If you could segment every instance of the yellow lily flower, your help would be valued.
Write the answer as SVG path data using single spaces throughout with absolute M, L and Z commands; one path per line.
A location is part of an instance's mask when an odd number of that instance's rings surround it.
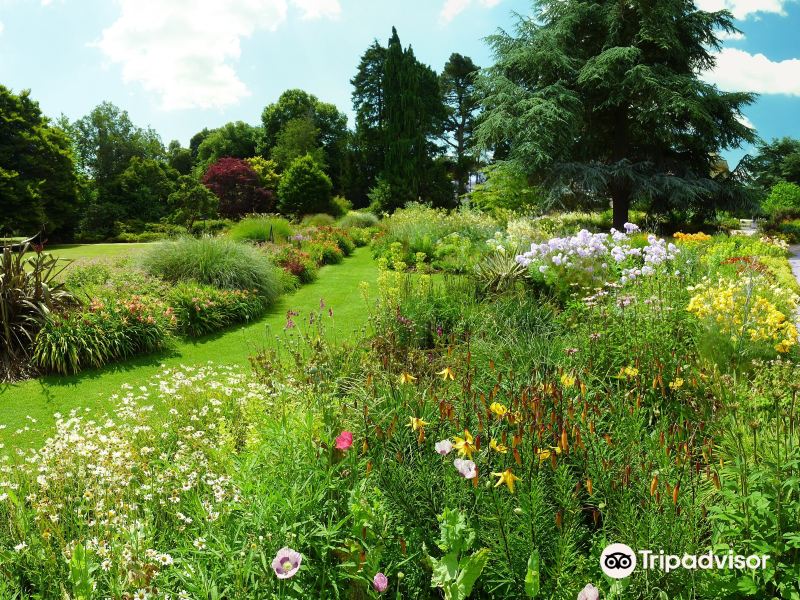
M 639 370 L 634 367 L 627 366 L 622 368 L 620 373 L 620 377 L 630 377 L 632 378 L 638 376 Z
M 443 379 L 446 380 L 448 379 L 453 380 L 455 379 L 455 374 L 453 370 L 449 367 L 445 367 L 442 371 L 437 372 L 438 375 L 442 376 Z
M 493 402 L 490 406 L 490 411 L 494 414 L 499 418 L 502 418 L 508 411 L 507 407 L 502 404 L 497 402 Z
M 416 377 L 409 373 L 403 373 L 400 375 L 399 380 L 401 385 L 403 384 L 414 383 L 417 379 Z
M 506 484 L 509 490 L 513 495 L 514 491 L 514 484 L 519 478 L 512 473 L 511 469 L 507 469 L 501 473 L 492 473 L 492 476 L 498 477 L 498 480 L 494 487 L 498 487 L 502 485 L 502 484 Z
M 556 446 L 552 446 L 549 448 L 540 449 L 537 455 L 541 463 L 542 462 L 549 459 L 554 452 L 557 456 L 561 454 L 561 448 Z
M 669 388 L 672 390 L 677 390 L 684 386 L 684 380 L 681 378 L 676 378 L 675 380 L 669 383 Z
M 572 375 L 564 373 L 561 377 L 562 386 L 566 388 L 570 388 L 574 386 L 576 382 L 576 378 Z
M 454 442 L 453 447 L 458 451 L 459 455 L 464 456 L 471 459 L 473 454 L 477 450 L 476 448 L 473 437 L 468 430 L 464 429 L 464 438 L 458 436 L 454 437 Z
M 507 446 L 497 442 L 495 439 L 491 439 L 489 447 L 490 449 L 502 454 L 506 454 L 508 450 Z
M 429 424 L 420 418 L 414 417 L 410 417 L 410 421 L 408 426 L 412 428 L 412 431 L 417 431 L 422 429 Z

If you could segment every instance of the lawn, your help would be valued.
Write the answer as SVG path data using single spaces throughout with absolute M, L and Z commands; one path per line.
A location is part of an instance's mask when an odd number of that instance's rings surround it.
M 59 258 L 82 262 L 87 260 L 96 259 L 109 259 L 133 256 L 137 255 L 149 246 L 149 243 L 100 243 L 98 244 L 69 244 L 48 246 L 46 250 Z
M 322 267 L 317 282 L 301 288 L 293 294 L 282 296 L 265 317 L 251 324 L 198 340 L 177 343 L 171 351 L 157 355 L 148 355 L 122 363 L 68 377 L 51 376 L 0 387 L 0 425 L 6 428 L 0 431 L 0 443 L 9 448 L 27 447 L 38 444 L 51 432 L 55 413 L 67 414 L 73 408 L 103 409 L 111 395 L 117 392 L 123 384 L 141 386 L 166 366 L 202 365 L 212 361 L 218 364 L 248 365 L 248 357 L 260 349 L 272 345 L 284 332 L 287 311 L 292 310 L 305 314 L 319 307 L 321 299 L 333 310 L 335 326 L 330 330 L 332 335 L 345 337 L 357 334 L 366 324 L 366 306 L 360 296 L 359 284 L 363 281 L 374 283 L 377 272 L 368 248 L 360 248 L 343 265 Z M 127 252 L 138 251 L 147 244 L 102 244 L 94 246 L 80 245 L 52 249 L 54 253 L 76 259 L 120 255 L 119 248 Z

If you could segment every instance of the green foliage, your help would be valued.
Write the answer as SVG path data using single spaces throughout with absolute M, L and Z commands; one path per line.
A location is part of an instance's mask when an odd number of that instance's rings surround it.
M 294 155 L 301 156 L 306 152 L 318 148 L 322 149 L 322 162 L 326 167 L 336 192 L 341 191 L 344 168 L 347 136 L 347 117 L 332 104 L 320 101 L 317 97 L 302 90 L 293 89 L 283 92 L 278 101 L 265 107 L 262 116 L 264 139 L 258 151 L 266 157 L 278 143 L 280 137 L 292 121 L 296 121 L 295 128 L 299 128 L 296 120 L 308 120 L 317 133 L 316 139 L 313 143 L 308 139 L 302 144 L 308 147 L 305 152 Z M 297 139 L 299 131 L 284 137 Z M 299 129 L 311 130 L 308 126 L 303 125 Z M 286 166 L 292 162 L 286 155 Z M 287 147 L 288 138 L 283 145 Z
M 267 160 L 259 156 L 246 159 L 247 161 L 260 178 L 261 186 L 269 190 L 277 190 L 280 180 L 280 176 L 277 171 L 278 165 L 274 160 Z
M 476 169 L 478 162 L 472 151 L 472 139 L 476 118 L 480 103 L 475 87 L 475 80 L 480 68 L 470 58 L 454 52 L 447 61 L 439 78 L 439 85 L 446 109 L 446 117 L 444 122 L 445 140 L 453 155 L 453 170 L 459 196 L 466 194 L 469 174 Z
M 115 199 L 124 214 L 145 221 L 155 222 L 167 215 L 169 209 L 168 199 L 175 190 L 175 183 L 178 178 L 178 172 L 162 161 L 134 156 L 127 167 L 120 175 L 118 181 L 118 193 Z M 187 176 L 183 176 L 184 186 Z
M 379 221 L 378 217 L 374 213 L 361 211 L 350 211 L 339 220 L 338 226 L 345 229 L 358 228 L 369 228 L 378 225 Z
M 193 337 L 198 337 L 221 330 L 235 324 L 248 322 L 259 318 L 264 312 L 268 304 L 264 296 L 245 290 L 221 290 L 213 287 L 183 282 L 171 288 L 167 296 L 167 301 L 177 321 L 177 329 L 180 333 Z
M 447 509 L 440 516 L 440 539 L 438 543 L 439 549 L 446 554 L 440 559 L 430 558 L 432 566 L 432 587 L 443 589 L 445 600 L 465 600 L 469 597 L 489 558 L 489 548 L 483 548 L 467 555 L 476 540 L 475 532 L 469 528 L 464 513 Z
M 288 273 L 297 278 L 300 283 L 305 284 L 313 282 L 317 278 L 318 272 L 317 263 L 310 253 L 291 246 L 285 246 L 273 256 L 274 262 Z
M 307 155 L 311 156 L 321 168 L 325 168 L 325 161 L 324 149 L 317 145 L 320 134 L 311 117 L 305 117 L 290 120 L 279 133 L 270 153 L 271 158 L 281 170 L 286 170 L 296 159 Z
M 771 187 L 768 195 L 761 206 L 762 211 L 772 220 L 778 220 L 800 216 L 800 185 L 788 182 L 780 182 Z
M 173 222 L 185 225 L 190 232 L 197 221 L 212 219 L 216 217 L 219 203 L 217 196 L 195 178 L 189 175 L 182 175 L 177 182 L 175 191 L 169 195 L 168 202 L 173 212 L 171 218 Z
M 325 212 L 329 209 L 331 202 L 332 182 L 309 154 L 295 160 L 283 175 L 278 190 L 279 208 L 281 213 L 296 216 Z
M 202 237 L 198 238 L 185 237 L 175 241 L 157 244 L 143 256 L 143 265 L 146 271 L 171 283 L 190 281 L 213 286 L 222 289 L 255 291 L 262 296 L 267 304 L 272 304 L 281 293 L 280 281 L 276 269 L 264 255 L 251 246 L 223 238 Z
M 347 198 L 338 195 L 334 196 L 331 202 L 331 214 L 335 217 L 341 217 L 347 214 L 352 210 L 353 204 Z
M 486 181 L 477 185 L 469 196 L 469 202 L 476 207 L 485 211 L 494 211 L 499 209 L 514 210 L 522 212 L 529 210 L 538 210 L 547 205 L 546 199 L 541 191 L 530 185 L 525 175 L 517 171 L 510 165 L 500 163 L 490 166 L 486 171 Z
M 489 295 L 508 292 L 514 289 L 518 284 L 524 280 L 527 274 L 527 269 L 517 262 L 516 256 L 522 252 L 497 251 L 488 254 L 483 260 L 474 266 L 474 276 L 483 293 Z
M 170 333 L 175 324 L 174 316 L 162 303 L 145 297 L 133 296 L 126 300 L 110 299 L 107 303 L 101 300 L 95 301 L 86 309 L 65 314 L 51 314 L 37 336 L 32 361 L 35 366 L 45 372 L 67 375 L 77 373 L 89 368 L 96 368 L 140 354 L 149 354 L 166 348 L 171 340 Z
M 303 218 L 302 223 L 305 226 L 311 227 L 328 226 L 333 226 L 336 221 L 332 215 L 324 213 L 319 213 L 312 215 L 308 215 Z
M 227 123 L 220 128 L 210 131 L 198 146 L 195 171 L 198 178 L 202 176 L 210 166 L 223 157 L 246 159 L 257 155 L 257 150 L 261 140 L 262 133 L 260 128 L 241 121 Z
M 0 176 L 0 235 L 17 234 L 29 237 L 45 229 L 47 236 L 69 237 L 77 224 L 79 203 L 78 186 L 69 139 L 64 131 L 50 124 L 28 92 L 15 95 L 7 88 L 0 85 Z
M 719 151 L 753 141 L 756 133 L 738 120 L 741 109 L 754 101 L 754 95 L 744 92 L 726 93 L 701 79 L 698 73 L 715 65 L 714 50 L 720 47 L 719 31 L 736 32 L 730 13 L 697 11 L 692 4 L 678 0 L 658 0 L 643 11 L 635 3 L 622 6 L 612 3 L 587 4 L 579 0 L 545 0 L 537 4 L 534 18 L 520 16 L 514 33 L 501 31 L 488 38 L 497 62 L 478 78 L 485 112 L 475 134 L 477 148 L 488 151 L 500 150 L 499 156 L 557 196 L 581 190 L 584 204 L 614 202 L 614 226 L 621 231 L 633 200 L 646 201 L 654 212 L 665 213 L 676 207 L 692 207 L 699 211 L 712 209 L 737 181 L 712 177 Z M 682 115 L 678 120 L 664 115 Z
M 774 139 L 769 142 L 763 141 L 758 144 L 757 153 L 747 165 L 747 169 L 758 187 L 766 193 L 777 184 L 784 182 L 794 183 L 800 185 L 800 140 L 785 137 L 780 139 Z
M 0 383 L 15 379 L 29 371 L 29 361 L 37 334 L 46 321 L 51 312 L 64 310 L 76 302 L 74 297 L 57 278 L 66 266 L 53 256 L 35 248 L 33 254 L 26 255 L 32 249 L 28 243 L 16 250 L 3 245 L 0 266 L 0 343 Z
M 228 232 L 228 237 L 237 241 L 264 242 L 272 242 L 285 243 L 292 234 L 292 230 L 291 226 L 287 220 L 281 217 L 275 216 L 252 216 L 244 219 L 232 226 Z

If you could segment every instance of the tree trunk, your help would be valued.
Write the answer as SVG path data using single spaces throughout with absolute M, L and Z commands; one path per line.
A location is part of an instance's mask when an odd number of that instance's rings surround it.
M 619 231 L 624 231 L 624 226 L 628 221 L 631 196 L 630 189 L 625 184 L 614 184 L 611 190 L 613 218 L 613 227 Z

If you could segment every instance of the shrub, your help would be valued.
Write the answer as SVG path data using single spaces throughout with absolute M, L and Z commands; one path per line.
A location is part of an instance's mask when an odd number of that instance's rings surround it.
M 279 207 L 281 213 L 299 216 L 307 214 L 322 213 L 330 210 L 332 185 L 330 178 L 325 174 L 311 156 L 306 155 L 295 160 L 282 176 L 278 189 Z
M 323 213 L 317 213 L 319 214 L 309 215 L 302 219 L 302 224 L 310 227 L 331 226 L 335 224 L 335 218 L 329 214 Z
M 344 258 L 344 254 L 337 244 L 333 241 L 329 240 L 317 240 L 309 243 L 306 247 L 306 250 L 315 262 L 320 265 L 340 264 Z
M 8 246 L 2 248 L 0 267 L 0 382 L 11 380 L 25 374 L 37 334 L 51 312 L 62 310 L 75 303 L 75 299 L 62 283 L 57 283 L 56 279 L 64 268 L 55 257 L 36 249 L 32 255 L 27 255 L 31 245 L 25 244 L 15 252 Z
M 253 247 L 227 239 L 210 237 L 192 238 L 186 237 L 176 241 L 159 244 L 144 255 L 143 264 L 146 271 L 171 283 L 186 281 L 193 281 L 223 289 L 257 290 L 270 305 L 281 293 L 280 279 L 275 268 L 263 254 Z
M 333 227 L 321 226 L 313 233 L 312 238 L 314 241 L 327 240 L 332 242 L 337 245 L 342 252 L 344 256 L 350 256 L 355 249 L 355 245 L 348 233 L 341 229 Z
M 274 216 L 253 216 L 244 219 L 232 226 L 228 233 L 229 237 L 237 241 L 265 242 L 269 241 L 284 242 L 292 235 L 291 227 L 288 221 L 282 217 Z
M 176 327 L 179 332 L 193 337 L 197 337 L 220 330 L 234 324 L 248 322 L 258 318 L 263 314 L 267 306 L 264 297 L 247 290 L 220 290 L 216 288 L 192 283 L 180 283 L 169 292 L 167 300 L 176 318 Z
M 274 208 L 274 197 L 271 191 L 263 187 L 259 176 L 245 160 L 234 158 L 222 158 L 209 167 L 201 181 L 219 198 L 219 205 L 218 210 L 220 215 L 227 218 L 237 218 L 247 214 L 268 212 Z
M 331 213 L 336 217 L 341 217 L 347 214 L 352 210 L 353 206 L 352 202 L 342 196 L 335 196 L 331 202 Z
M 341 228 L 347 229 L 354 228 L 369 228 L 375 226 L 379 223 L 378 217 L 369 212 L 355 211 L 351 211 L 341 218 L 338 224 Z
M 235 224 L 232 220 L 224 219 L 209 219 L 195 222 L 190 229 L 190 233 L 196 236 L 218 234 L 228 230 Z
M 317 263 L 310 253 L 301 250 L 290 246 L 285 246 L 273 257 L 276 264 L 292 275 L 298 278 L 299 282 L 305 284 L 310 283 L 316 279 L 317 275 Z
M 107 303 L 100 300 L 94 301 L 87 309 L 62 315 L 50 315 L 37 337 L 32 360 L 35 366 L 45 371 L 64 375 L 77 373 L 87 368 L 101 366 L 140 354 L 151 353 L 166 347 L 170 339 L 170 332 L 176 322 L 171 310 L 159 302 L 143 297 L 134 296 L 127 300 L 113 300 Z
M 794 183 L 786 182 L 780 182 L 772 187 L 768 196 L 762 204 L 762 211 L 773 220 L 777 220 L 788 217 L 795 217 L 800 216 L 800 186 Z

